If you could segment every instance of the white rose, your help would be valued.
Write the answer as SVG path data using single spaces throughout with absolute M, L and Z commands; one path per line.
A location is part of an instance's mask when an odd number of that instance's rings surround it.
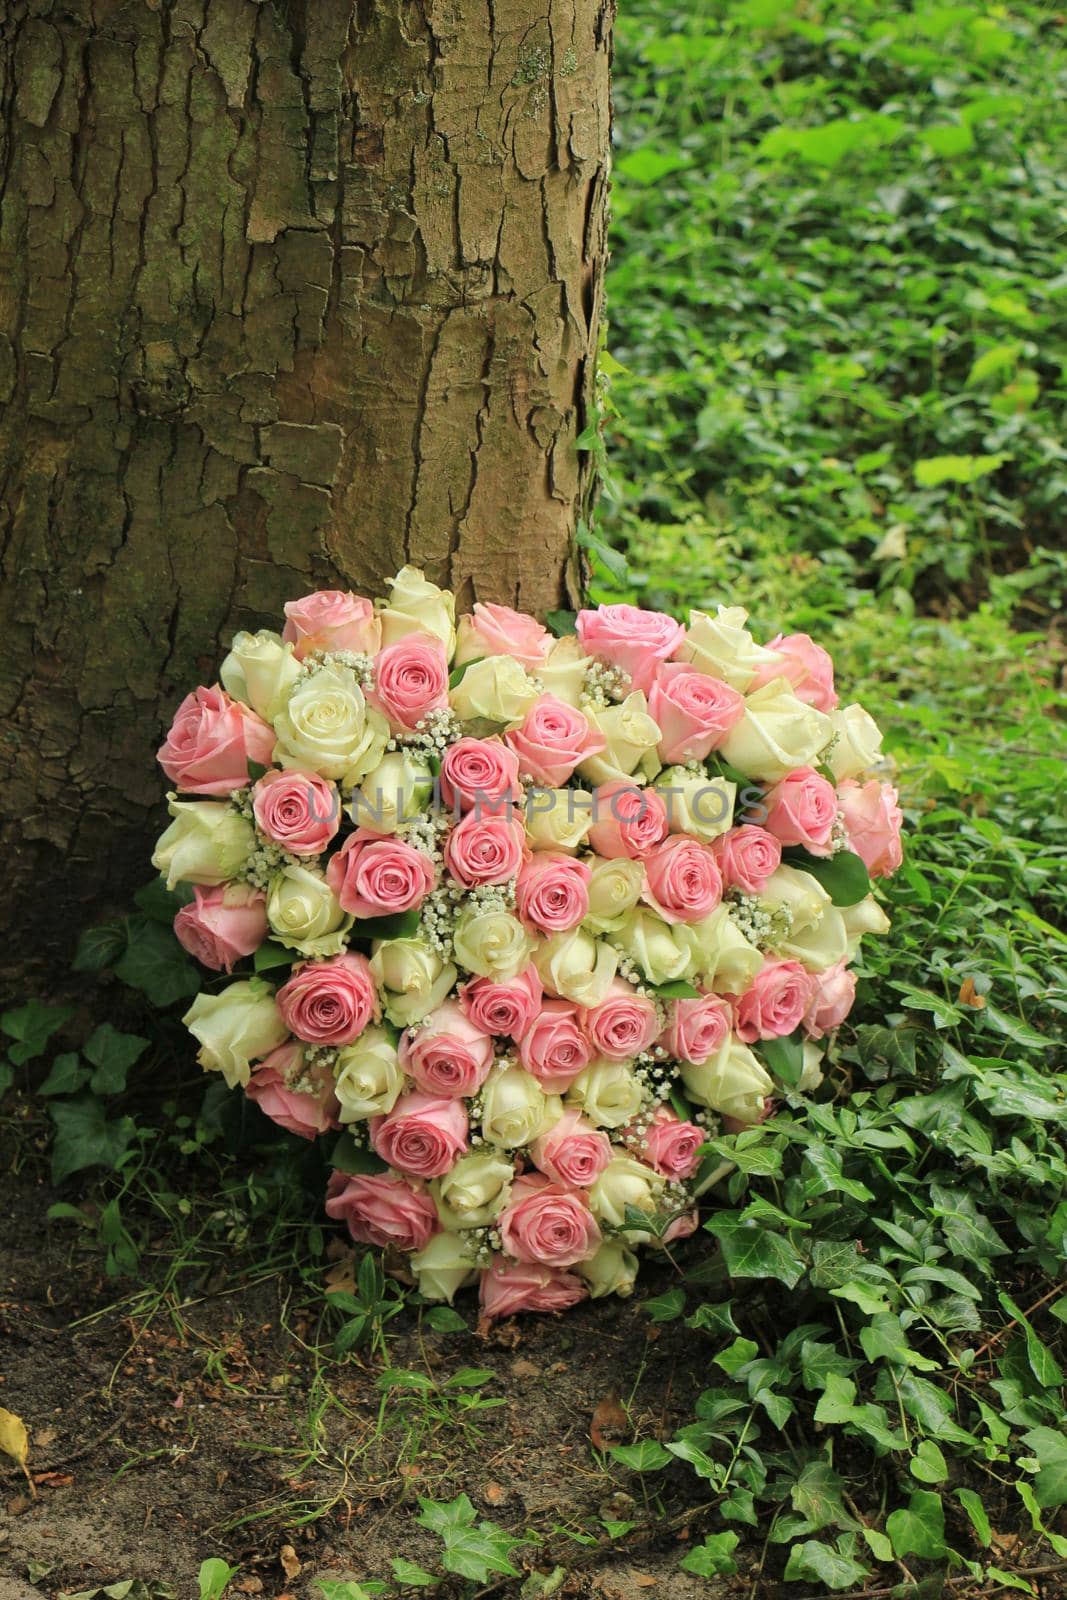
M 562 1101 L 558 1095 L 547 1096 L 533 1076 L 517 1065 L 491 1071 L 482 1093 L 482 1134 L 489 1143 L 505 1149 L 518 1149 L 529 1145 L 556 1122 L 562 1114 Z
M 787 865 L 782 865 L 766 880 L 759 897 L 760 906 L 772 912 L 779 906 L 785 906 L 789 913 L 790 931 L 794 934 L 817 925 L 832 902 L 829 894 L 811 874 Z
M 737 785 L 720 777 L 710 777 L 676 765 L 666 769 L 656 778 L 654 787 L 664 800 L 671 832 L 686 834 L 708 842 L 728 831 L 732 825 Z
M 234 638 L 230 651 L 220 667 L 219 675 L 223 686 L 232 698 L 249 706 L 267 721 L 272 722 L 284 706 L 293 686 L 301 676 L 301 667 L 295 658 L 293 643 L 284 643 L 277 633 L 262 629 L 255 633 L 239 632 Z
M 579 707 L 585 683 L 586 672 L 591 658 L 584 652 L 576 635 L 571 634 L 558 639 L 552 647 L 545 663 L 538 667 L 537 676 L 544 685 L 544 691 L 561 701 L 575 708 Z
M 421 1250 L 412 1254 L 408 1260 L 416 1277 L 419 1292 L 428 1300 L 451 1302 L 456 1292 L 476 1281 L 478 1274 L 472 1259 L 469 1242 L 462 1235 L 445 1231 L 435 1234 Z
M 616 1128 L 634 1120 L 644 1103 L 644 1088 L 626 1062 L 598 1060 L 586 1068 L 569 1087 L 566 1098 L 567 1105 L 582 1110 L 587 1118 L 598 1127 Z
M 483 720 L 499 724 L 516 724 L 522 721 L 528 709 L 541 692 L 528 673 L 514 658 L 507 656 L 491 656 L 475 662 L 467 668 L 458 684 L 450 692 L 450 703 L 457 717 L 462 721 Z
M 344 1124 L 366 1120 L 374 1116 L 387 1114 L 393 1107 L 404 1087 L 405 1079 L 399 1064 L 397 1049 L 388 1032 L 380 1027 L 368 1026 L 354 1043 L 338 1050 L 335 1067 L 335 1091 L 340 1107 L 339 1120 Z
M 858 954 L 862 935 L 869 933 L 884 935 L 891 926 L 890 919 L 873 895 L 869 895 L 854 905 L 840 910 L 848 942 L 848 960 L 853 961 Z
M 545 988 L 553 995 L 587 1007 L 598 1005 L 605 997 L 618 968 L 618 954 L 610 945 L 595 938 L 582 927 L 539 941 L 534 951 L 534 962 Z
M 639 1266 L 637 1256 L 618 1239 L 606 1239 L 592 1257 L 576 1264 L 574 1270 L 581 1276 L 588 1286 L 591 1298 L 599 1298 L 613 1293 L 625 1298 L 632 1294 Z
M 796 1092 L 804 1094 L 814 1093 L 823 1080 L 822 1064 L 825 1057 L 825 1048 L 811 1041 L 805 1041 L 803 1047 L 803 1061 L 801 1075 L 795 1087 Z
M 203 1069 L 221 1071 L 229 1088 L 247 1085 L 251 1071 L 251 1062 L 267 1055 L 290 1036 L 276 1004 L 273 989 L 260 978 L 234 982 L 218 994 L 200 993 L 181 1020 L 201 1044 L 197 1058 Z
M 168 810 L 173 820 L 158 840 L 151 863 L 165 878 L 169 890 L 180 881 L 203 886 L 219 886 L 235 877 L 244 867 L 249 855 L 256 847 L 255 831 L 248 821 L 227 804 L 208 801 L 180 801 L 172 792 L 168 797 Z
M 389 584 L 390 594 L 380 612 L 383 648 L 414 632 L 425 632 L 437 638 L 444 644 L 447 656 L 451 658 L 455 643 L 455 600 L 452 593 L 441 589 L 426 579 L 421 571 L 406 565 Z
M 368 705 L 352 669 L 332 663 L 303 678 L 273 722 L 278 739 L 273 758 L 283 766 L 309 770 L 350 787 L 361 780 L 381 762 L 390 736 L 388 722 L 378 711 Z
M 857 777 L 880 761 L 883 736 L 874 719 L 857 703 L 830 712 L 832 735 L 836 735 L 836 742 L 827 759 L 827 764 L 837 782 Z
M 640 862 L 624 857 L 609 859 L 597 857 L 590 862 L 591 874 L 589 885 L 589 911 L 583 923 L 584 927 L 593 932 L 604 933 L 617 930 L 639 901 L 644 883 L 644 868 Z
M 589 783 L 600 784 L 629 777 L 640 768 L 643 776 L 650 779 L 658 773 L 661 765 L 657 752 L 661 736 L 659 726 L 648 713 L 644 692 L 634 691 L 621 703 L 602 707 L 586 704 L 581 708 L 591 726 L 602 734 L 607 746 L 602 752 L 588 757 L 579 764 L 578 771 Z
M 819 754 L 831 738 L 833 727 L 830 717 L 803 702 L 795 695 L 786 679 L 776 678 L 746 697 L 744 716 L 731 728 L 718 751 L 728 763 L 746 775 L 764 782 L 774 782 L 798 767 L 816 764 Z
M 433 791 L 433 775 L 428 763 L 410 751 L 405 750 L 387 754 L 354 792 L 346 812 L 356 826 L 368 827 L 381 834 L 396 833 L 402 823 L 412 821 L 424 811 Z
M 590 1208 L 597 1220 L 614 1228 L 623 1227 L 628 1206 L 653 1216 L 659 1208 L 664 1192 L 666 1179 L 630 1155 L 620 1155 L 613 1158 L 588 1191 Z M 622 1237 L 630 1242 L 643 1242 L 651 1236 L 641 1229 L 626 1229 Z
M 453 948 L 456 961 L 469 972 L 499 982 L 515 977 L 528 964 L 534 945 L 533 937 L 515 916 L 504 910 L 481 909 L 476 902 L 462 912 L 454 929 Z
M 680 1077 L 690 1099 L 719 1113 L 746 1123 L 757 1122 L 763 1113 L 763 1102 L 774 1090 L 773 1081 L 752 1051 L 733 1034 L 727 1036 L 716 1055 L 701 1064 L 680 1063 Z
M 747 691 L 760 669 L 778 664 L 774 653 L 756 644 L 745 626 L 748 614 L 743 608 L 719 606 L 714 618 L 700 611 L 691 611 L 689 625 L 685 638 L 675 654 L 675 659 L 691 663 L 699 670 L 726 683 L 742 693 Z
M 747 940 L 730 916 L 727 905 L 721 905 L 698 923 L 680 926 L 677 931 L 680 939 L 689 943 L 692 961 L 692 974 L 699 977 L 702 983 L 720 993 L 738 994 L 746 990 L 763 964 L 763 956 L 759 949 Z
M 443 1227 L 450 1231 L 487 1226 L 494 1221 L 506 1204 L 514 1173 L 514 1163 L 494 1149 L 478 1151 L 460 1158 L 449 1172 L 429 1185 Z
M 657 913 L 646 907 L 636 907 L 625 918 L 613 937 L 620 950 L 639 968 L 648 982 L 654 986 L 688 978 L 693 970 L 693 949 L 689 936 L 691 930 L 685 924 L 669 925 Z
M 849 941 L 846 925 L 841 911 L 831 905 L 825 908 L 817 923 L 799 929 L 795 928 L 775 941 L 774 951 L 787 959 L 800 961 L 810 971 L 819 973 L 847 958 L 849 953 Z
M 533 850 L 562 850 L 573 854 L 585 840 L 593 819 L 593 796 L 587 791 L 579 789 L 553 789 L 531 786 L 526 789 L 524 817 L 528 843 Z
M 458 976 L 456 967 L 442 958 L 418 938 L 375 941 L 370 965 L 371 973 L 382 995 L 383 1008 L 388 1019 L 399 1027 L 406 1027 L 421 1020 L 447 997 Z
M 272 878 L 267 899 L 267 917 L 272 930 L 281 943 L 308 958 L 323 958 L 340 954 L 355 918 L 346 914 L 324 877 L 308 868 L 294 864 L 286 867 Z

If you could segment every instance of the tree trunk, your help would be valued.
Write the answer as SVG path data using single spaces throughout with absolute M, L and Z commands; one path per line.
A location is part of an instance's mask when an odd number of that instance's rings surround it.
M 590 410 L 605 254 L 612 0 L 156 0 L 10 0 L 0 11 L 0 519 L 3 571 L 0 781 L 6 907 L 20 944 L 53 963 L 68 953 L 79 925 L 143 880 L 161 789 L 152 753 L 178 698 L 197 682 L 209 681 L 234 629 L 278 624 L 283 601 L 317 586 L 373 592 L 405 561 L 454 586 L 464 609 L 477 596 L 540 611 L 573 599 L 572 532 L 590 485 L 589 458 L 575 447 Z

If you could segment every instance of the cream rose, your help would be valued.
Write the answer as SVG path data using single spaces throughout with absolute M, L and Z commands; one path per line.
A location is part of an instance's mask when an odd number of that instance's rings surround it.
M 861 938 L 868 933 L 884 935 L 891 926 L 890 918 L 873 895 L 868 895 L 854 906 L 842 908 L 840 912 L 848 941 L 848 961 L 854 960 L 859 951 Z
M 677 765 L 666 768 L 655 780 L 654 787 L 664 801 L 670 832 L 687 834 L 707 842 L 727 832 L 732 827 L 737 785 L 722 778 L 707 776 Z
M 433 774 L 427 762 L 409 750 L 387 753 L 353 793 L 347 812 L 354 824 L 381 834 L 395 834 L 402 823 L 412 821 L 424 811 L 433 791 Z
M 426 579 L 421 570 L 406 565 L 389 584 L 390 593 L 380 612 L 383 648 L 414 632 L 424 632 L 436 637 L 444 644 L 447 656 L 451 658 L 455 644 L 455 601 L 452 592 L 442 590 Z
M 490 656 L 474 663 L 467 668 L 458 684 L 450 692 L 450 703 L 457 717 L 464 722 L 479 720 L 501 725 L 517 724 L 523 720 L 527 711 L 542 692 L 524 668 L 510 656 Z
M 516 1065 L 491 1071 L 482 1093 L 482 1134 L 489 1143 L 504 1149 L 518 1149 L 530 1144 L 557 1121 L 562 1114 L 562 1101 L 558 1095 L 546 1095 L 532 1075 Z
M 268 892 L 267 915 L 271 929 L 281 943 L 308 958 L 322 958 L 339 954 L 344 947 L 354 919 L 344 912 L 335 894 L 321 875 L 305 867 L 290 864 L 273 878 Z
M 639 901 L 644 883 L 644 868 L 641 862 L 627 857 L 619 857 L 614 859 L 594 858 L 591 864 L 591 874 L 589 886 L 589 911 L 582 925 L 591 932 L 603 933 L 616 931 Z
M 849 938 L 843 915 L 839 909 L 831 905 L 826 907 L 817 922 L 801 928 L 795 928 L 774 942 L 775 952 L 793 960 L 799 961 L 811 972 L 821 972 L 849 958 Z
M 744 714 L 729 732 L 718 750 L 728 763 L 746 775 L 764 782 L 774 782 L 798 767 L 814 765 L 833 733 L 831 718 L 798 698 L 785 678 L 776 678 L 746 697 Z
M 745 1123 L 756 1123 L 763 1114 L 764 1101 L 774 1090 L 773 1081 L 753 1052 L 731 1033 L 716 1053 L 701 1064 L 682 1063 L 680 1069 L 681 1080 L 690 1099 L 719 1113 Z
M 528 963 L 534 947 L 534 939 L 517 918 L 507 911 L 480 908 L 475 904 L 461 913 L 454 930 L 453 947 L 456 961 L 469 972 L 497 981 L 504 981 L 516 977 Z
M 449 1172 L 429 1185 L 442 1226 L 449 1231 L 483 1227 L 494 1221 L 506 1204 L 514 1172 L 514 1163 L 494 1149 L 474 1152 L 459 1159 Z
M 743 608 L 719 606 L 715 618 L 701 611 L 691 611 L 687 635 L 675 653 L 674 659 L 690 663 L 703 672 L 742 692 L 748 689 L 762 669 L 770 669 L 779 663 L 773 652 L 756 644 L 745 626 L 748 614 Z
M 581 926 L 538 942 L 534 952 L 534 962 L 544 987 L 553 995 L 587 1007 L 598 1005 L 604 998 L 618 968 L 618 953 L 605 942 L 596 939 Z
M 585 842 L 593 819 L 593 795 L 586 790 L 531 787 L 526 792 L 524 814 L 527 842 L 533 850 L 562 850 L 573 853 Z
M 575 708 L 579 707 L 585 683 L 586 673 L 591 659 L 584 651 L 576 635 L 565 635 L 554 643 L 545 662 L 538 666 L 536 674 L 543 684 L 545 691 L 561 701 Z
M 288 1038 L 288 1030 L 275 1002 L 273 989 L 260 978 L 236 981 L 218 994 L 200 993 L 181 1020 L 201 1044 L 197 1059 L 205 1070 L 221 1071 L 229 1088 L 247 1085 L 251 1074 L 251 1062 L 267 1055 Z
M 381 762 L 390 736 L 388 721 L 368 704 L 353 672 L 347 667 L 333 664 L 308 674 L 292 692 L 284 708 L 273 721 L 278 740 L 273 757 L 282 766 L 310 770 L 349 787 L 360 781 Z
M 779 906 L 785 907 L 789 914 L 790 933 L 794 934 L 816 926 L 832 903 L 830 895 L 811 874 L 783 864 L 766 880 L 759 896 L 760 906 L 773 912 Z
M 366 1120 L 372 1117 L 387 1114 L 393 1107 L 404 1087 L 404 1075 L 399 1065 L 397 1048 L 389 1034 L 383 1027 L 369 1026 L 354 1043 L 339 1050 L 335 1067 L 335 1091 L 340 1107 L 340 1121 L 344 1124 Z
M 227 804 L 208 801 L 180 801 L 172 792 L 168 797 L 168 810 L 173 820 L 158 840 L 151 863 L 165 878 L 169 890 L 180 882 L 210 887 L 225 883 L 239 874 L 256 845 L 256 836 L 251 824 Z
M 630 912 L 613 935 L 614 941 L 625 956 L 635 963 L 650 984 L 655 985 L 687 979 L 694 971 L 694 953 L 691 935 L 700 925 L 679 924 L 668 925 L 657 913 L 641 905 Z
M 720 993 L 743 993 L 763 965 L 763 957 L 759 949 L 747 940 L 731 917 L 727 905 L 721 905 L 699 922 L 676 929 L 681 939 L 688 939 L 692 957 L 692 971 L 702 984 Z
M 827 764 L 837 782 L 859 776 L 880 761 L 883 736 L 877 724 L 867 711 L 857 703 L 830 712 L 831 735 L 837 738 L 827 758 Z
M 567 1093 L 566 1104 L 581 1111 L 597 1127 L 617 1128 L 631 1121 L 641 1109 L 644 1099 L 643 1086 L 625 1062 L 598 1060 L 585 1069 L 572 1083 Z
M 477 1280 L 478 1273 L 472 1258 L 469 1242 L 461 1235 L 445 1231 L 435 1234 L 423 1248 L 411 1255 L 410 1260 L 420 1293 L 428 1300 L 451 1302 L 456 1292 Z
M 626 779 L 636 772 L 649 779 L 657 775 L 661 764 L 655 750 L 660 740 L 660 727 L 649 714 L 645 693 L 635 690 L 621 704 L 604 707 L 585 705 L 582 709 L 591 727 L 602 735 L 606 742 L 605 750 L 588 757 L 579 763 L 578 771 L 586 781 L 597 784 Z
M 292 687 L 301 676 L 300 664 L 295 658 L 293 645 L 282 641 L 280 635 L 262 628 L 255 633 L 241 631 L 235 636 L 230 649 L 220 668 L 220 680 L 231 697 L 249 706 L 265 720 L 272 722 L 285 705 Z
M 386 1016 L 397 1026 L 406 1027 L 421 1020 L 447 997 L 458 977 L 457 969 L 452 963 L 446 962 L 420 939 L 377 940 L 370 963 L 371 974 L 382 996 Z
M 806 1039 L 803 1046 L 803 1061 L 801 1075 L 795 1087 L 797 1093 L 812 1094 L 820 1085 L 823 1079 L 822 1063 L 825 1057 L 825 1047 Z
M 590 1208 L 597 1220 L 614 1228 L 623 1228 L 628 1206 L 653 1216 L 659 1208 L 666 1185 L 666 1179 L 632 1156 L 620 1155 L 612 1160 L 588 1192 Z M 634 1244 L 650 1238 L 648 1231 L 628 1228 L 621 1237 Z
M 577 1263 L 574 1269 L 588 1286 L 591 1298 L 598 1298 L 613 1294 L 628 1298 L 633 1292 L 639 1265 L 636 1255 L 619 1240 L 612 1238 L 604 1241 L 594 1255 L 587 1260 Z

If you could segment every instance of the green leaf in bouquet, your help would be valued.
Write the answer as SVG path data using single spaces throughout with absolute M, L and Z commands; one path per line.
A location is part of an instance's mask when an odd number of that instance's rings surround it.
M 546 623 L 551 632 L 558 637 L 563 637 L 575 634 L 577 616 L 576 612 L 569 610 L 553 610 L 546 614 Z
M 395 915 L 375 918 L 357 919 L 353 926 L 352 934 L 355 938 L 378 939 L 394 939 L 414 937 L 418 932 L 420 924 L 419 911 L 409 910 Z
M 871 891 L 871 882 L 865 864 L 859 856 L 846 849 L 826 858 L 817 857 L 800 847 L 792 847 L 783 851 L 783 861 L 789 865 L 808 873 L 815 878 L 830 896 L 833 904 L 839 907 L 849 907 L 864 899 Z
M 758 1040 L 754 1048 L 773 1076 L 790 1086 L 796 1085 L 802 1076 L 804 1063 L 803 1030 L 799 1028 L 788 1036 Z
M 200 982 L 197 971 L 171 930 L 145 916 L 129 918 L 127 949 L 115 968 L 116 975 L 126 984 L 144 993 L 154 1006 L 165 1007 L 198 993 Z
M 453 689 L 458 686 L 469 669 L 485 657 L 476 657 L 455 668 L 449 675 L 448 685 L 449 689 Z
M 255 783 L 268 772 L 270 768 L 252 759 L 247 759 L 247 770 L 250 783 Z
M 270 971 L 283 967 L 291 966 L 298 958 L 296 954 L 276 941 L 268 940 L 256 949 L 253 959 L 255 973 Z
M 687 980 L 679 979 L 652 986 L 653 992 L 661 998 L 699 998 L 700 992 L 694 985 Z
M 377 1173 L 386 1170 L 387 1165 L 369 1146 L 357 1144 L 351 1132 L 345 1131 L 339 1137 L 330 1154 L 330 1163 L 336 1169 L 349 1174 L 358 1175 Z

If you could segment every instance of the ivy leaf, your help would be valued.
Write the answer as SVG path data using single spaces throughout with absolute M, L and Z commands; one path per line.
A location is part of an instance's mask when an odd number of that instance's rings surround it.
M 695 1547 L 684 1556 L 680 1564 L 683 1570 L 705 1578 L 736 1573 L 739 1568 L 731 1556 L 739 1541 L 739 1535 L 731 1529 L 720 1533 L 707 1535 L 702 1545 Z
M 820 858 L 799 847 L 792 847 L 783 851 L 783 861 L 815 878 L 829 895 L 834 906 L 847 907 L 857 904 L 871 892 L 871 882 L 866 866 L 860 857 L 851 851 L 843 850 L 827 858 Z
M 125 924 L 120 921 L 113 921 L 83 930 L 79 938 L 72 967 L 75 972 L 98 973 L 116 964 L 126 947 L 127 939 Z
M 832 1591 L 859 1587 L 870 1573 L 867 1567 L 829 1544 L 814 1540 L 807 1540 L 791 1548 L 784 1576 L 786 1581 L 809 1580 L 819 1582 Z
M 980 1544 L 988 1548 L 992 1538 L 992 1528 L 981 1497 L 973 1490 L 966 1488 L 957 1488 L 955 1493 L 968 1516 Z
M 804 1263 L 787 1236 L 742 1221 L 738 1212 L 723 1212 L 709 1218 L 704 1227 L 718 1237 L 728 1273 L 733 1278 L 772 1278 L 785 1284 L 787 1288 L 794 1288 L 804 1274 Z
M 53 1006 L 37 1000 L 32 1000 L 16 1009 L 6 1011 L 0 1018 L 0 1030 L 14 1042 L 9 1049 L 10 1060 L 16 1065 L 22 1065 L 42 1055 L 50 1036 L 74 1014 L 71 1007 Z
M 169 890 L 163 877 L 158 877 L 135 892 L 133 899 L 139 910 L 151 920 L 170 928 L 178 911 L 195 897 L 192 885 L 181 883 Z
M 681 1316 L 685 1307 L 685 1292 L 680 1288 L 675 1288 L 643 1302 L 642 1308 L 654 1323 L 661 1323 L 674 1320 Z
M 943 1453 L 937 1443 L 931 1439 L 922 1439 L 919 1444 L 909 1466 L 912 1475 L 921 1482 L 931 1484 L 944 1482 L 948 1475 L 948 1467 Z
M 1035 1498 L 1042 1509 L 1054 1508 L 1067 1503 L 1067 1437 L 1061 1432 L 1045 1426 L 1032 1429 L 1023 1435 L 1023 1441 L 1041 1465 L 1033 1483 Z
M 424 1321 L 436 1332 L 443 1333 L 466 1332 L 469 1325 L 462 1316 L 452 1308 L 446 1305 L 433 1305 L 424 1310 Z
M 416 1564 L 403 1557 L 395 1557 L 390 1559 L 394 1577 L 398 1583 L 412 1586 L 425 1587 L 438 1585 L 441 1581 L 439 1577 L 426 1571 Z
M 1006 1293 L 1000 1291 L 998 1298 L 1000 1306 L 1023 1327 L 1028 1362 L 1034 1375 L 1043 1387 L 1054 1389 L 1059 1387 L 1064 1381 L 1063 1373 L 1052 1353 L 1035 1332 L 1026 1315 Z
M 772 1074 L 788 1085 L 798 1084 L 803 1071 L 804 1055 L 802 1030 L 798 1028 L 791 1035 L 764 1039 L 757 1042 L 755 1048 Z
M 642 1473 L 661 1470 L 671 1463 L 672 1457 L 671 1453 L 655 1440 L 645 1439 L 632 1444 L 610 1447 L 609 1454 L 622 1465 L 635 1472 Z
M 804 1517 L 809 1531 L 817 1531 L 829 1525 L 845 1528 L 855 1528 L 856 1521 L 845 1509 L 842 1498 L 845 1481 L 823 1456 L 807 1463 L 790 1490 L 790 1497 L 794 1510 Z
M 46 1079 L 40 1085 L 37 1092 L 42 1096 L 49 1097 L 55 1095 L 75 1093 L 89 1081 L 91 1071 L 83 1064 L 77 1052 L 65 1052 L 57 1056 Z
M 120 1032 L 109 1023 L 103 1023 L 96 1028 L 84 1047 L 84 1053 L 96 1070 L 92 1075 L 91 1086 L 94 1093 L 100 1095 L 121 1093 L 125 1088 L 128 1071 L 148 1047 L 149 1041 L 139 1036 Z
M 196 994 L 201 984 L 196 969 L 169 928 L 144 916 L 129 919 L 127 949 L 114 968 L 121 981 L 145 994 L 154 1006 L 166 1007 Z
M 486 1583 L 491 1573 L 516 1577 L 520 1575 L 509 1559 L 512 1550 L 524 1541 L 516 1539 L 494 1523 L 484 1520 L 476 1524 L 476 1511 L 465 1493 L 450 1502 L 435 1502 L 419 1497 L 421 1515 L 415 1519 L 418 1524 L 438 1534 L 446 1545 L 441 1563 L 447 1571 L 479 1583 Z
M 886 1530 L 892 1542 L 895 1555 L 900 1558 L 912 1553 L 924 1559 L 936 1559 L 946 1555 L 944 1512 L 940 1494 L 926 1490 L 916 1490 L 911 1494 L 908 1506 L 894 1511 L 886 1518 Z
M 52 1153 L 52 1181 L 56 1185 L 75 1172 L 95 1164 L 115 1169 L 134 1136 L 136 1126 L 131 1118 L 124 1117 L 116 1121 L 108 1121 L 98 1100 L 89 1094 L 56 1103 L 50 1109 L 57 1130 Z

